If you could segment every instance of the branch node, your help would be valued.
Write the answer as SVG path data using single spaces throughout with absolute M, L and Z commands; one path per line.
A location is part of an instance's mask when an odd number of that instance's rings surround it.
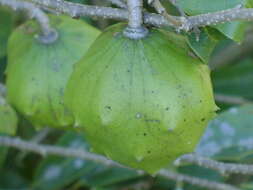
M 55 42 L 58 38 L 59 36 L 58 32 L 54 29 L 49 29 L 51 30 L 46 33 L 39 34 L 35 35 L 35 38 L 40 42 L 44 44 L 51 44 Z
M 124 36 L 131 39 L 136 40 L 140 39 L 145 38 L 148 34 L 149 33 L 147 28 L 143 27 L 144 26 L 137 28 L 135 28 L 127 26 L 123 32 Z

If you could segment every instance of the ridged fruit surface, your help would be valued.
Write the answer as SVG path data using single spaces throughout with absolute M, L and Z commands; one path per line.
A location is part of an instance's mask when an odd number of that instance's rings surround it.
M 8 55 L 7 78 L 7 87 L 8 91 L 7 96 L 8 100 L 14 107 L 37 127 L 51 126 L 52 127 L 63 127 L 70 126 L 73 121 L 71 114 L 63 102 L 63 96 L 66 84 L 73 70 L 73 66 L 85 53 L 91 44 L 99 34 L 99 31 L 93 27 L 83 22 L 64 16 L 50 16 L 51 27 L 55 28 L 58 33 L 58 39 L 52 43 L 48 44 L 45 44 L 38 40 L 37 36 L 40 32 L 40 27 L 34 21 L 29 21 L 17 29 L 13 32 L 8 43 Z
M 140 40 L 132 40 L 123 36 L 122 32 L 125 26 L 121 24 L 111 27 L 98 37 L 81 61 L 77 63 L 66 89 L 66 102 L 75 117 L 75 127 L 84 134 L 93 147 L 94 151 L 126 165 L 153 173 L 169 164 L 179 156 L 193 151 L 209 120 L 215 115 L 216 107 L 213 96 L 208 67 L 200 62 L 199 59 L 190 56 L 190 50 L 181 36 L 156 29 L 151 29 L 148 36 Z
M 7 104 L 3 98 L 3 97 L 0 96 L 0 135 L 4 134 L 5 135 L 15 135 L 17 127 L 18 119 L 16 113 L 12 108 L 11 106 Z

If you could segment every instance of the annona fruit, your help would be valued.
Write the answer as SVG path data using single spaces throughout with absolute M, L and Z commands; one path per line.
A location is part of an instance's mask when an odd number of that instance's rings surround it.
M 181 154 L 188 153 L 193 151 L 208 122 L 215 114 L 216 107 L 213 96 L 208 67 L 200 62 L 199 59 L 189 56 L 190 50 L 181 36 L 156 29 L 151 29 L 147 37 L 137 40 L 127 39 L 122 33 L 124 25 L 120 24 L 108 29 L 95 41 L 86 54 L 76 65 L 66 89 L 66 102 L 75 117 L 75 125 L 79 130 L 84 132 L 94 151 L 128 166 L 145 170 L 150 173 L 154 173 L 171 162 Z
M 17 123 L 18 121 L 16 113 L 12 108 L 11 106 L 7 104 L 5 100 L 4 100 L 2 96 L 0 96 L 0 135 L 4 134 L 11 135 L 15 135 L 17 127 Z
M 52 43 L 45 43 L 47 40 L 40 41 L 41 37 L 37 38 L 40 33 L 40 27 L 35 22 L 31 21 L 27 22 L 12 33 L 8 43 L 7 87 L 7 100 L 21 113 L 36 126 L 40 127 L 47 126 L 63 128 L 72 124 L 72 118 L 71 113 L 67 110 L 63 100 L 63 95 L 65 87 L 73 68 L 73 66 L 85 53 L 91 44 L 99 34 L 99 31 L 93 27 L 81 21 L 78 21 L 65 16 L 50 16 L 51 25 L 58 33 L 58 38 Z

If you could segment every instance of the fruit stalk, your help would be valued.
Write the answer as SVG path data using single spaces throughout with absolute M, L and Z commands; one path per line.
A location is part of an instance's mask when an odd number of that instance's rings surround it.
M 143 25 L 143 11 L 142 13 L 143 5 L 143 1 L 141 0 L 129 0 L 127 1 L 128 13 L 128 20 L 129 18 L 128 27 L 125 29 L 124 34 L 125 36 L 131 39 L 137 40 L 143 38 L 147 36 L 148 31 Z
M 142 26 L 143 22 L 143 17 L 142 13 L 143 1 L 141 0 L 128 0 L 127 3 L 129 14 L 129 21 L 128 26 L 131 28 L 140 28 Z

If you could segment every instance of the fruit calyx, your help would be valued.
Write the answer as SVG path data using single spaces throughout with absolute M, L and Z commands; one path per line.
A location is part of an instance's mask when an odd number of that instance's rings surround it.
M 40 34 L 35 36 L 36 39 L 41 43 L 45 44 L 49 44 L 53 43 L 58 39 L 59 35 L 56 29 L 50 29 L 50 31 L 45 34 L 45 33 Z
M 125 37 L 135 40 L 138 40 L 146 37 L 148 34 L 149 33 L 147 28 L 142 26 L 137 28 L 133 28 L 133 27 L 128 26 L 124 29 L 123 33 Z

